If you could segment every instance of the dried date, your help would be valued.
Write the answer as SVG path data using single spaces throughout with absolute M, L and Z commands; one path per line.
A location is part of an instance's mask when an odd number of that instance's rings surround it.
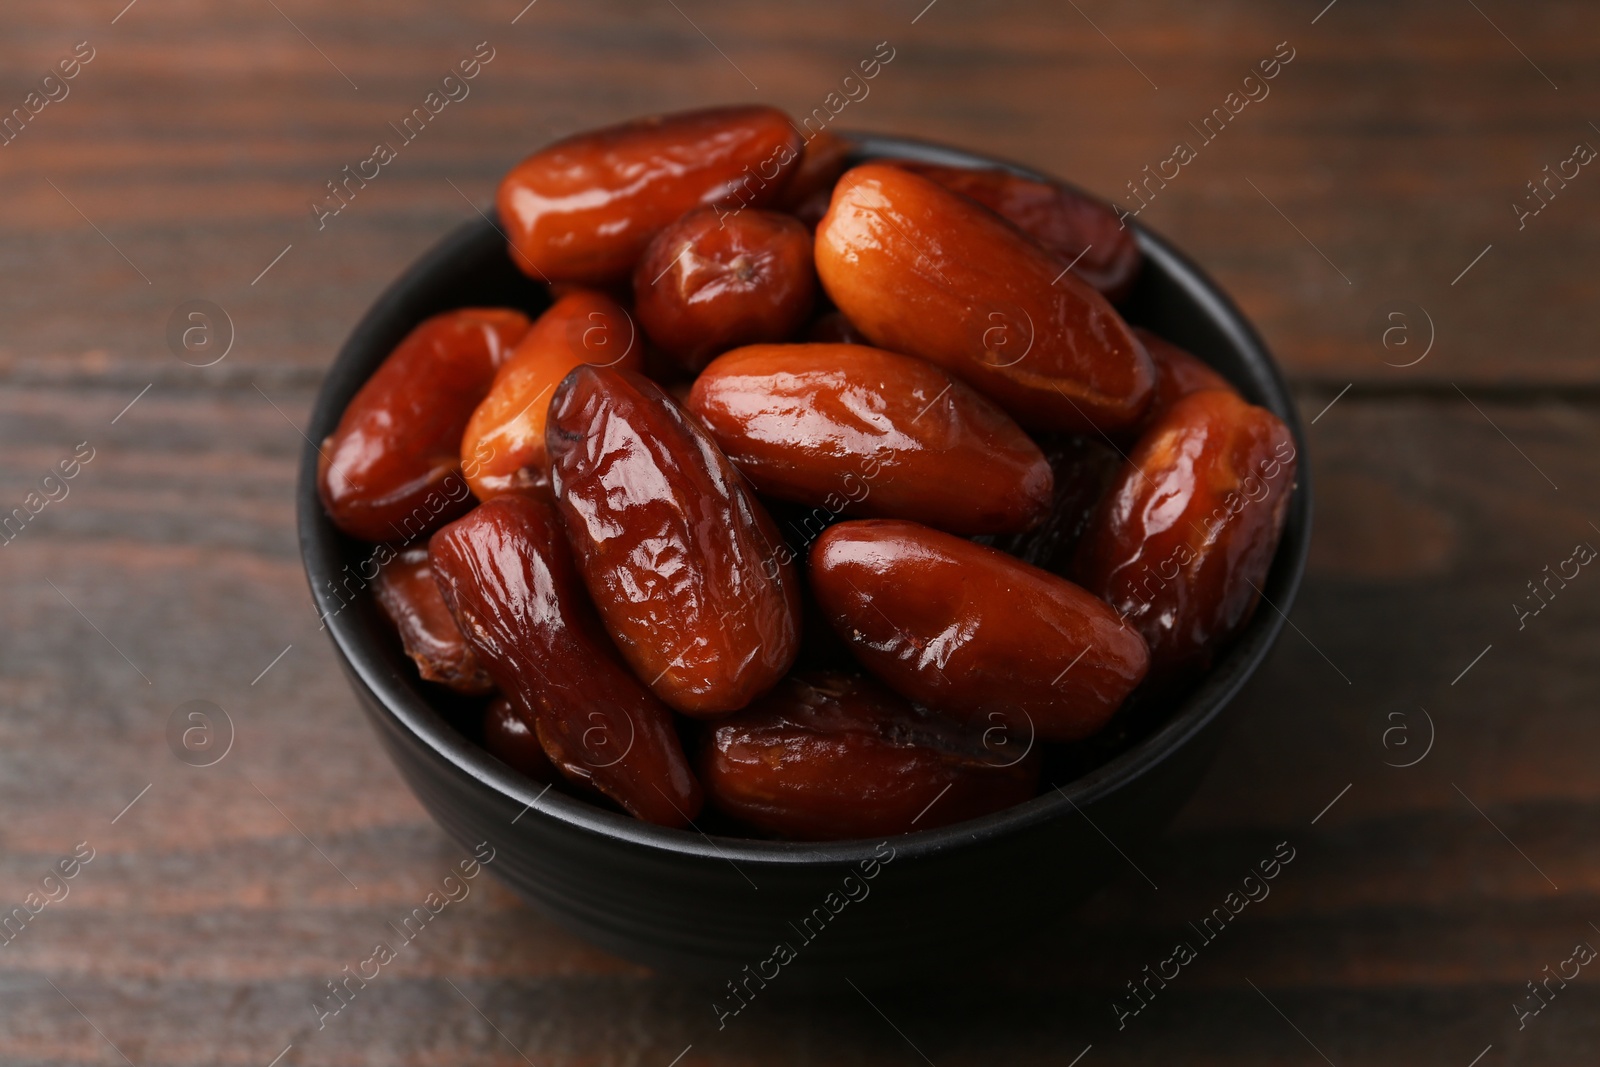
M 711 727 L 700 750 L 698 765 L 710 802 L 721 811 L 763 831 L 791 838 L 822 840 L 880 837 L 943 826 L 1007 808 L 1034 796 L 1039 778 L 1039 756 L 994 731 L 970 731 L 923 711 L 869 679 L 854 674 L 823 672 L 807 676 L 791 676 L 746 710 Z
M 907 518 L 957 533 L 976 534 L 1022 531 L 1040 522 L 1051 502 L 1052 471 L 1039 448 L 1004 412 L 938 366 L 923 360 L 857 344 L 750 345 L 721 355 L 696 380 L 688 405 L 734 464 L 762 494 L 854 515 Z
M 855 520 L 829 527 L 810 550 L 810 584 L 823 613 L 866 668 L 906 698 L 976 728 L 1004 727 L 1014 735 L 1054 742 L 1082 739 L 1101 728 L 1146 673 L 1150 656 L 1143 639 L 1095 596 L 1065 580 L 999 551 L 904 520 Z
M 607 795 L 636 817 L 659 825 L 683 827 L 696 817 L 703 795 L 684 755 L 670 711 L 631 674 L 608 639 L 586 597 L 555 514 L 547 503 L 515 493 L 492 499 L 433 535 L 430 543 L 431 562 L 445 600 L 493 680 L 526 722 L 531 722 L 543 750 L 565 777 Z
M 343 532 L 371 541 L 407 541 L 426 534 L 470 507 L 470 491 L 460 467 L 460 442 L 469 418 L 529 325 L 526 316 L 509 309 L 461 309 L 430 318 L 409 333 L 349 402 L 334 433 L 322 442 L 318 470 L 318 490 L 328 515 Z
M 792 569 L 777 555 L 781 542 L 769 518 L 710 436 L 652 381 L 628 372 L 585 366 L 574 370 L 558 389 L 550 409 L 547 436 L 554 490 L 579 568 L 606 627 L 635 673 L 666 703 L 687 715 L 708 716 L 736 710 L 773 685 L 793 664 L 800 638 L 798 586 Z

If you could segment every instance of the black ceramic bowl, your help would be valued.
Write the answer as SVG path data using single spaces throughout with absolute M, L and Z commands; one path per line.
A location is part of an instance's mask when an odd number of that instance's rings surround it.
M 788 843 L 664 829 L 576 799 L 515 772 L 468 739 L 437 690 L 425 688 L 366 592 L 344 601 L 331 590 L 359 572 L 372 550 L 339 534 L 320 507 L 315 482 L 317 451 L 308 445 L 302 458 L 298 490 L 300 540 L 313 594 L 349 678 L 386 749 L 421 802 L 466 852 L 485 840 L 496 850 L 489 868 L 524 898 L 578 935 L 626 958 L 718 982 L 779 971 L 794 984 L 923 975 L 969 955 L 1001 950 L 1064 914 L 1111 878 L 1129 871 L 1125 854 L 1138 856 L 1191 794 L 1214 755 L 1225 708 L 1266 656 L 1284 619 L 1265 604 L 1205 679 L 1167 713 L 1077 778 L 1014 808 L 975 820 L 876 842 Z M 537 313 L 549 297 L 515 268 L 494 225 L 480 219 L 456 231 L 407 270 L 358 324 L 324 381 L 307 433 L 316 442 L 332 431 L 351 396 L 406 333 L 427 316 L 460 306 L 505 305 Z M 1287 389 L 1265 346 L 1234 305 L 1199 269 L 1162 239 L 1140 228 L 1144 272 L 1123 310 L 1128 318 L 1194 352 L 1289 425 L 1304 456 L 1303 436 Z M 1264 592 L 1277 609 L 1288 612 L 1303 570 L 1309 538 L 1310 489 L 1303 460 L 1281 543 Z M 853 137 L 857 158 L 902 158 L 970 166 L 1011 166 L 963 152 L 895 138 Z

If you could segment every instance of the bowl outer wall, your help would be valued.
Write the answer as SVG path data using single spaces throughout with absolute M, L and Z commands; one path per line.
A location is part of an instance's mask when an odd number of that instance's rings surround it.
M 920 973 L 1025 936 L 1032 925 L 1057 918 L 1128 866 L 1193 792 L 1214 755 L 1224 711 L 1274 643 L 1299 586 L 1309 543 L 1311 496 L 1302 429 L 1286 386 L 1260 338 L 1232 303 L 1193 263 L 1157 236 L 1133 222 L 1146 262 L 1139 282 L 1123 309 L 1128 317 L 1195 352 L 1290 426 L 1302 458 L 1285 528 L 1264 592 L 1274 607 L 1263 606 L 1218 664 L 1164 724 L 1122 753 L 1067 785 L 1006 811 L 958 824 L 879 841 L 799 843 L 712 836 L 652 826 L 550 789 L 512 770 L 464 737 L 420 682 L 360 583 L 348 606 L 328 588 L 372 551 L 338 533 L 322 511 L 315 487 L 317 451 L 309 443 L 302 456 L 297 498 L 301 545 L 317 611 L 323 616 L 344 669 L 391 757 L 424 806 L 465 850 L 487 840 L 497 851 L 489 867 L 522 895 L 574 932 L 620 955 L 677 972 L 729 979 L 767 959 L 783 937 L 799 952 L 783 973 L 823 980 L 845 973 L 862 982 Z M 502 305 L 538 313 L 550 298 L 514 268 L 492 216 L 450 234 L 405 272 L 373 305 L 342 348 L 316 399 L 307 436 L 313 442 L 331 432 L 347 402 L 385 355 L 422 319 L 452 307 Z M 966 166 L 999 166 L 1030 177 L 1053 180 L 1013 164 L 901 138 L 853 135 L 857 158 L 907 158 Z M 894 856 L 867 882 L 859 871 L 890 847 Z M 827 933 L 808 940 L 825 916 Z

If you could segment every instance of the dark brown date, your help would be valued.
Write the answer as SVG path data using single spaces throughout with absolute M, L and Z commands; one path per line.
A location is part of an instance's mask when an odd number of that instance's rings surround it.
M 1112 432 L 1134 425 L 1149 400 L 1155 376 L 1148 355 L 1104 297 L 1064 269 L 1053 255 L 984 207 L 921 176 L 888 164 L 865 164 L 844 173 L 836 187 L 830 209 L 817 230 L 815 260 L 821 283 L 832 301 L 874 345 L 937 362 L 1004 407 L 1023 427 L 1046 432 Z
M 816 291 L 811 234 L 795 217 L 753 209 L 729 214 L 707 207 L 693 210 L 661 231 L 649 245 L 634 272 L 633 289 L 637 314 L 649 337 L 688 372 L 699 371 L 714 355 L 739 345 L 784 340 L 796 331 L 810 314 Z
M 1072 264 L 1073 273 L 1114 302 L 1122 300 L 1131 289 L 1143 261 L 1133 229 L 1126 227 L 1111 204 L 1064 186 L 1030 179 L 996 168 L 977 169 L 897 160 L 898 165 L 974 200 L 1006 219 L 1060 259 L 1063 265 Z
M 514 167 L 503 180 L 497 195 L 498 214 L 508 232 L 514 261 L 528 274 L 543 281 L 606 284 L 626 280 L 649 241 L 658 231 L 697 205 L 716 203 L 723 212 L 768 205 L 780 194 L 800 155 L 802 139 L 783 112 L 765 106 L 736 106 L 651 117 L 569 137 L 536 152 Z
M 999 551 L 910 522 L 894 520 L 855 520 L 832 526 L 817 540 L 810 554 L 811 587 L 823 612 L 863 665 L 905 697 L 975 728 L 1005 727 L 1013 737 L 1053 742 L 1079 740 L 1099 730 L 1146 673 L 1150 658 L 1142 637 L 1088 591 Z
M 810 231 L 814 231 L 817 224 L 826 212 L 833 188 L 839 177 L 848 167 L 848 160 L 852 147 L 850 143 L 824 129 L 811 135 L 805 145 L 800 159 L 776 206 L 796 216 Z
M 967 729 L 919 709 L 884 687 L 860 675 L 829 672 L 789 678 L 746 710 L 713 726 L 703 743 L 697 764 L 711 804 L 722 812 L 769 834 L 808 840 L 875 838 L 942 826 L 1008 808 L 1035 795 L 1039 777 L 1039 757 L 1020 739 L 1002 737 L 1004 731 Z
M 631 372 L 584 366 L 573 371 L 559 387 L 550 408 L 547 435 L 555 495 L 583 578 L 612 638 L 636 674 L 666 703 L 689 716 L 713 716 L 741 708 L 776 682 L 793 664 L 800 638 L 798 586 L 791 567 L 777 554 L 781 544 L 774 526 L 710 436 L 655 384 Z
M 507 698 L 502 695 L 494 698 L 486 709 L 483 727 L 485 749 L 514 769 L 541 782 L 551 782 L 556 773 L 534 730 L 515 709 Z
M 1076 556 L 1075 576 L 1144 634 L 1157 672 L 1183 672 L 1207 668 L 1218 649 L 1250 618 L 1276 551 L 1297 469 L 1297 450 L 1288 428 L 1271 412 L 1247 403 L 1230 391 L 1208 390 L 1182 398 L 1142 436 L 1093 519 Z
M 1188 352 L 1142 327 L 1135 327 L 1134 332 L 1150 356 L 1156 371 L 1156 382 L 1151 402 L 1142 419 L 1142 428 L 1152 425 L 1165 415 L 1179 400 L 1194 393 L 1209 390 L 1219 390 L 1236 394 L 1234 387 L 1214 369 Z
M 697 815 L 703 795 L 683 753 L 670 711 L 633 677 L 612 646 L 586 597 L 555 514 L 547 503 L 517 493 L 493 499 L 433 535 L 430 542 L 431 560 L 443 597 L 496 684 L 525 721 L 532 723 L 539 742 L 555 766 L 569 779 L 604 793 L 636 817 L 660 825 L 683 827 Z
M 475 409 L 461 439 L 462 468 L 473 493 L 482 501 L 504 492 L 549 492 L 549 474 L 544 432 L 549 404 L 558 383 L 575 367 L 586 362 L 638 371 L 642 365 L 643 340 L 626 310 L 608 296 L 593 290 L 574 288 L 563 294 L 535 321 L 495 377 L 487 395 Z
M 421 677 L 466 694 L 482 695 L 493 691 L 494 685 L 455 622 L 434 580 L 426 545 L 409 547 L 381 565 L 373 585 L 375 599 L 397 630 L 406 654 L 414 661 Z
M 835 309 L 819 315 L 807 329 L 806 340 L 815 343 L 846 344 L 869 344 L 867 338 L 856 329 L 842 313 Z
M 334 433 L 322 442 L 318 470 L 318 490 L 329 517 L 345 533 L 370 541 L 408 541 L 430 532 L 470 507 L 470 492 L 459 464 L 462 434 L 472 414 L 487 393 L 498 370 L 529 326 L 526 316 L 510 309 L 463 309 L 432 317 L 413 329 L 350 400 Z
M 907 518 L 962 534 L 1013 532 L 1038 524 L 1051 503 L 1052 474 L 1041 450 L 1004 412 L 932 362 L 860 345 L 776 344 L 742 347 L 718 357 L 696 380 L 688 405 L 738 469 L 764 495 L 856 515 Z
M 1045 520 L 1034 529 L 997 540 L 994 546 L 1030 564 L 1065 577 L 1071 577 L 1074 552 L 1098 506 L 1121 468 L 1123 457 L 1111 445 L 1096 437 L 1064 436 L 1041 440 L 1041 448 L 1053 472 L 1054 494 Z

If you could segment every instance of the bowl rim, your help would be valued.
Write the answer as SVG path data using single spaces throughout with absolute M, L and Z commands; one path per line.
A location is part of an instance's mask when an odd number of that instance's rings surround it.
M 317 440 L 335 426 L 343 408 L 330 387 L 340 368 L 368 358 L 374 341 L 419 293 L 436 286 L 438 269 L 499 228 L 492 212 L 459 227 L 430 248 L 387 287 L 352 330 L 318 388 L 301 457 L 296 493 L 300 549 L 315 605 L 341 658 L 391 723 L 457 770 L 523 809 L 518 819 L 548 820 L 596 838 L 673 856 L 765 866 L 852 865 L 879 858 L 880 838 L 810 842 L 723 836 L 657 826 L 556 791 L 516 771 L 465 737 L 428 700 L 415 679 L 398 676 L 376 661 L 368 646 L 374 636 L 359 612 L 344 611 L 319 581 L 338 572 L 346 540 L 324 515 L 316 487 Z M 1304 432 L 1281 370 L 1255 329 L 1229 297 L 1193 261 L 1149 228 L 1128 216 L 1148 269 L 1154 265 L 1170 284 L 1182 291 L 1252 370 L 1259 401 L 1286 423 L 1299 449 L 1300 462 L 1282 535 L 1264 590 L 1271 595 L 1271 612 L 1258 611 L 1209 673 L 1184 697 L 1175 713 L 1146 736 L 1064 786 L 1056 786 L 1020 804 L 979 818 L 891 837 L 897 859 L 932 856 L 1009 836 L 1069 815 L 1125 787 L 1173 757 L 1216 719 L 1258 669 L 1280 634 L 1303 577 L 1310 542 L 1311 490 Z M 852 160 L 896 157 L 968 167 L 1002 168 L 1022 176 L 1071 188 L 1070 184 L 1023 165 L 915 138 L 848 131 L 839 134 L 852 144 Z

